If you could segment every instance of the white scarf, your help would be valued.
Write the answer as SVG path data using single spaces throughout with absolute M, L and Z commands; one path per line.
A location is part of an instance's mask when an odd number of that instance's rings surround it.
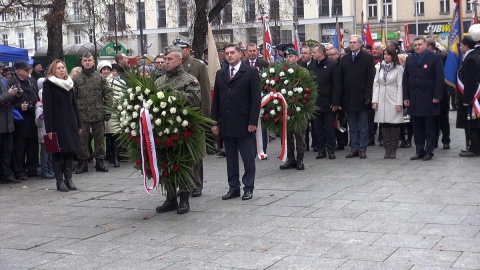
M 66 80 L 62 79 L 60 79 L 54 76 L 50 76 L 48 79 L 48 80 L 67 91 L 69 91 L 73 88 L 74 84 L 74 83 L 71 77 L 69 75 L 68 78 Z

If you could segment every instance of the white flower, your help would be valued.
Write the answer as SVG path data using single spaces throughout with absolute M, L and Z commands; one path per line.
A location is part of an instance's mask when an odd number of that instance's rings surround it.
M 128 106 L 128 103 L 126 99 L 123 104 L 124 107 Z
M 292 90 L 293 92 L 297 92 L 298 90 L 298 88 L 294 87 Z
M 126 121 L 123 121 L 124 126 L 127 126 L 129 122 L 130 121 L 124 120 Z
M 165 96 L 163 92 L 162 91 L 158 91 L 160 92 L 157 92 L 157 96 L 159 99 L 163 99 Z
M 169 96 L 168 98 L 168 102 L 171 103 L 177 99 L 173 96 Z
M 150 98 L 146 103 L 150 105 L 150 107 L 153 103 L 153 102 Z
M 173 133 L 178 133 L 178 129 L 176 128 L 174 128 Z
M 282 109 L 282 107 L 281 106 L 277 106 L 277 111 L 279 111 L 279 113 Z
M 125 126 L 122 121 L 121 123 L 120 121 L 119 126 L 122 128 L 126 127 Z
M 286 85 L 290 82 L 287 80 L 285 80 L 284 83 Z
M 151 91 L 150 89 L 146 88 L 144 92 L 147 96 Z
M 135 105 L 134 108 L 134 109 L 138 111 L 140 108 L 140 106 L 139 105 Z
M 182 123 L 182 127 L 187 127 L 188 125 L 189 124 L 187 120 L 183 120 Z
M 278 99 L 274 99 L 273 102 L 273 104 L 278 104 L 279 103 Z
M 295 71 L 291 68 L 290 67 L 287 71 L 291 74 Z
M 160 104 L 160 108 L 164 109 L 167 105 L 167 103 L 165 102 L 161 102 Z
M 282 70 L 279 74 L 280 78 L 281 77 L 285 76 L 285 74 Z
M 275 69 L 274 68 L 270 68 L 269 71 L 270 73 L 274 73 L 275 71 Z
M 182 122 L 182 120 L 180 116 L 177 116 L 176 119 L 177 122 L 180 123 Z
M 275 85 L 275 81 L 273 80 L 271 80 L 270 83 L 273 87 Z
M 128 129 L 127 127 L 125 130 L 125 133 L 129 133 L 130 131 L 129 127 Z
M 161 119 L 157 118 L 155 121 L 155 123 L 157 126 L 161 125 Z
M 267 77 L 267 73 L 262 73 L 261 77 L 262 75 L 262 78 L 266 78 Z
M 273 117 L 276 113 L 275 110 L 271 110 L 270 113 Z
M 160 110 L 156 107 L 154 107 L 153 110 L 154 113 L 158 113 L 159 111 Z
M 298 87 L 300 88 L 297 88 L 298 93 L 302 93 L 303 92 L 303 88 L 302 87 Z
M 296 111 L 299 112 L 301 111 L 301 107 L 296 107 Z
M 116 108 L 119 110 L 122 110 L 123 107 L 120 105 Z
M 132 136 L 137 136 L 137 131 L 136 130 L 132 130 L 131 133 Z
M 120 122 L 126 121 L 125 120 L 125 119 L 122 115 L 119 120 L 120 120 Z
M 265 111 L 262 107 L 260 110 L 260 114 L 264 114 Z
M 161 114 L 162 116 L 166 116 L 166 111 L 162 111 Z
M 129 96 L 130 100 L 134 100 L 135 98 L 135 94 L 131 93 L 130 94 Z
M 132 105 L 128 105 L 127 108 L 127 110 L 132 110 L 133 106 Z
M 293 96 L 293 91 L 288 91 L 288 96 Z
M 136 98 L 141 101 L 143 100 L 143 95 L 140 95 Z
M 128 122 L 132 120 L 132 117 L 131 116 L 127 116 L 125 119 L 127 120 L 125 121 L 129 121 Z
M 289 116 L 287 116 L 287 120 L 290 120 L 291 117 Z
M 187 115 L 188 113 L 188 112 L 185 108 L 182 112 L 183 115 Z
M 132 115 L 132 116 L 134 119 L 138 118 L 138 113 L 137 112 L 133 112 Z
M 284 95 L 287 93 L 286 89 L 281 89 L 281 94 Z
M 164 133 L 166 134 L 170 134 L 170 132 L 169 128 L 165 128 Z
M 171 119 L 170 119 L 167 121 L 171 124 L 169 125 L 173 125 L 174 121 Z
M 176 109 L 177 108 L 174 107 L 170 108 L 170 112 L 171 114 L 175 114 L 176 113 Z
M 144 106 L 146 109 L 150 109 L 150 108 L 152 104 L 147 102 L 146 102 Z
M 268 85 L 270 84 L 270 81 L 268 79 L 264 82 Z
M 140 86 L 136 86 L 135 89 L 136 93 L 137 92 L 141 91 L 141 87 Z
M 123 112 L 122 110 L 120 114 L 123 116 L 127 115 L 126 114 L 126 111 L 124 109 Z
M 127 93 L 132 93 L 132 88 L 128 88 L 127 91 Z

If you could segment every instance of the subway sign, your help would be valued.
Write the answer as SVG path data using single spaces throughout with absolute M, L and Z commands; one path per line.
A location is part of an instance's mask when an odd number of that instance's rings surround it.
M 433 34 L 445 33 L 449 33 L 451 28 L 450 23 L 451 22 L 438 22 L 434 23 L 419 23 L 418 26 L 419 35 L 429 35 L 431 30 Z M 416 34 L 416 27 L 415 23 L 409 23 L 408 28 L 410 34 Z M 471 24 L 470 20 L 463 22 L 464 30 L 466 33 Z

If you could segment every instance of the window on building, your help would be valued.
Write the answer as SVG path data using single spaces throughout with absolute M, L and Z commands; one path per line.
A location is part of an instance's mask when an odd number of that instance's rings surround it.
M 424 15 L 424 0 L 415 0 L 415 7 L 416 7 L 415 9 L 416 15 Z
M 161 48 L 159 49 L 162 49 L 168 46 L 169 46 L 168 41 L 168 37 L 167 33 L 162 33 L 160 34 L 159 35 L 160 42 Z
M 2 39 L 3 45 L 8 46 L 8 34 L 2 34 Z
M 292 30 L 281 30 L 281 43 L 292 43 Z
M 440 14 L 446 14 L 450 13 L 450 0 L 440 0 Z
M 223 23 L 232 23 L 233 20 L 232 19 L 232 1 L 229 1 L 227 5 L 224 8 L 222 12 Z
M 188 12 L 187 10 L 188 4 L 187 0 L 180 0 L 179 3 L 179 26 L 187 26 L 188 20 Z
M 137 29 L 144 28 L 145 28 L 145 2 L 138 2 L 140 3 L 136 3 L 137 9 Z
M 369 0 L 368 9 L 368 18 L 377 18 L 378 14 L 377 7 L 377 0 Z
M 304 42 L 306 40 L 305 25 L 299 25 L 298 27 L 297 25 L 297 30 L 300 41 Z
M 18 33 L 18 43 L 20 48 L 25 48 L 24 38 L 24 34 L 22 33 Z
M 16 10 L 17 20 L 23 20 L 23 8 L 19 7 L 17 7 Z
M 246 22 L 255 22 L 256 20 L 256 5 L 255 0 L 246 0 L 245 5 L 245 16 Z
M 473 6 L 474 3 L 470 0 L 465 0 L 466 4 L 465 5 L 467 14 L 468 13 L 472 12 Z
M 319 0 L 319 16 L 330 16 L 329 9 L 329 0 Z
M 257 43 L 257 29 L 255 28 L 247 28 L 246 31 L 247 43 Z
M 383 16 L 389 18 L 393 17 L 392 16 L 392 0 L 384 0 L 383 5 Z
M 90 28 L 88 32 L 89 36 L 89 41 L 90 43 L 94 43 L 94 31 L 91 27 L 91 30 Z
M 342 4 L 342 0 L 333 0 L 332 3 L 333 1 L 332 10 L 332 14 L 341 15 L 343 14 Z
M 280 11 L 279 0 L 270 0 L 270 11 L 269 13 L 270 21 L 278 21 L 280 18 L 279 13 L 280 15 Z
M 81 15 L 80 9 L 80 5 L 78 1 L 73 1 L 72 3 L 73 15 L 73 19 L 76 21 L 80 20 L 80 13 Z
M 7 20 L 7 14 L 6 13 L 2 13 L 1 15 L 0 13 L 0 22 L 6 22 Z
M 304 0 L 295 0 L 296 2 L 296 14 L 298 17 L 299 18 L 304 18 Z
M 157 26 L 160 27 L 166 27 L 166 20 L 167 22 L 166 15 L 166 1 L 164 0 L 160 0 L 158 1 L 157 2 L 157 18 L 158 16 L 157 22 Z
M 108 6 L 107 4 L 108 16 L 108 29 L 109 31 L 113 31 L 115 30 L 116 18 L 116 9 L 113 4 L 109 4 Z
M 79 29 L 75 29 L 74 32 L 74 43 L 77 44 L 81 44 L 81 30 Z

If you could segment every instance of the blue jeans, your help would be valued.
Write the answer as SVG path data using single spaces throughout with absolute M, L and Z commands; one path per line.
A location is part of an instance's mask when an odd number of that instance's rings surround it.
M 351 145 L 351 151 L 366 151 L 368 143 L 368 110 L 364 110 L 362 111 L 351 111 L 347 112 L 347 117 L 350 135 Z
M 40 143 L 41 147 L 40 157 L 41 163 L 41 173 L 44 174 L 45 174 L 52 171 L 52 156 L 51 154 L 46 152 L 45 144 L 44 143 Z

